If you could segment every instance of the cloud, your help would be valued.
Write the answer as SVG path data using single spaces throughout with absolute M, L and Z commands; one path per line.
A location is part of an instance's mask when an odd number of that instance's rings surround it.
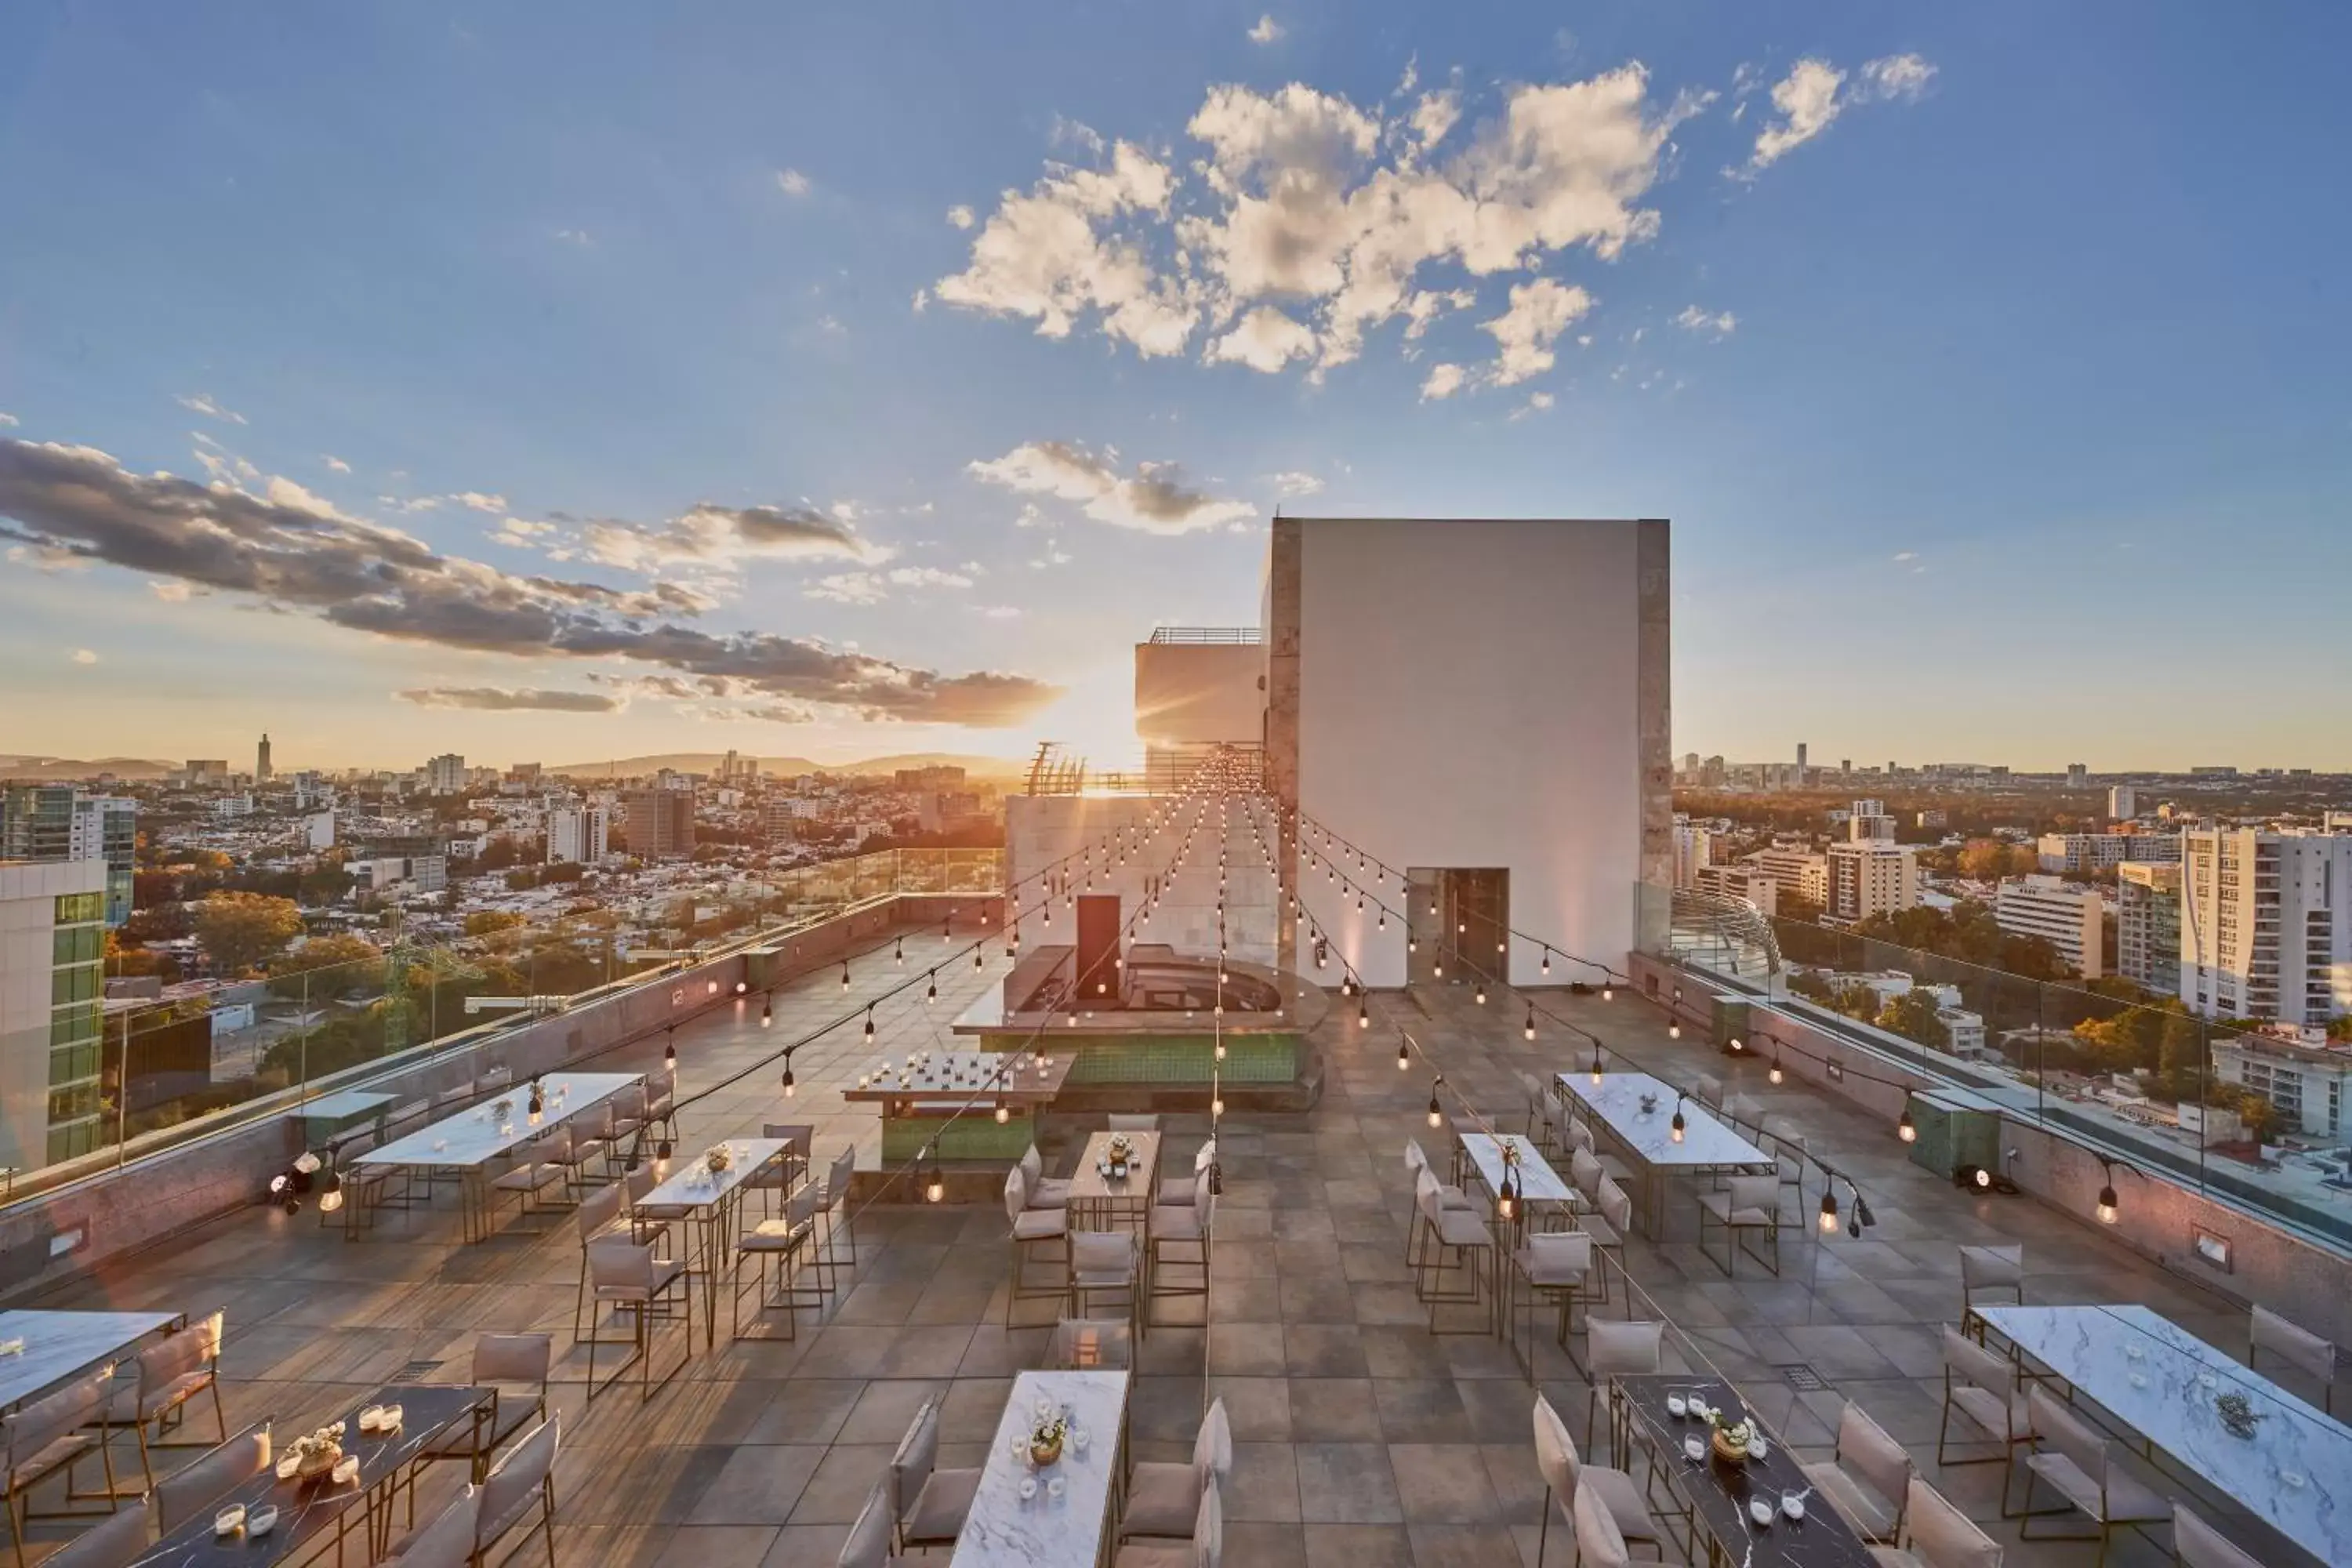
M 685 623 L 709 606 L 708 597 L 667 576 L 634 590 L 576 579 L 509 574 L 477 561 L 444 554 L 398 529 L 220 483 L 207 484 L 165 473 L 136 474 L 95 447 L 0 439 L 0 539 L 85 563 L 111 564 L 196 590 L 213 590 L 349 630 L 425 646 L 534 659 L 623 660 L 678 677 L 720 679 L 761 699 L 813 704 L 866 719 L 991 726 L 1016 725 L 1058 694 L 1057 689 L 1020 674 L 984 671 L 952 676 L 774 632 L 713 632 Z M 736 550 L 801 546 L 816 528 L 804 517 L 771 508 L 730 509 L 706 505 L 689 513 Z
M 1108 169 L 1057 168 L 1025 193 L 1007 191 L 973 241 L 967 269 L 937 281 L 933 292 L 940 302 L 989 313 L 1034 320 L 1039 336 L 1067 337 L 1083 316 L 1094 319 L 1103 331 L 1149 357 L 1181 353 L 1201 314 L 1182 283 L 1156 276 L 1139 246 L 1117 231 L 1116 225 L 1140 216 L 1165 216 L 1176 180 L 1166 164 L 1123 141 L 1112 148 Z
M 1918 100 L 1936 74 L 1936 68 L 1916 53 L 1871 60 L 1859 68 L 1849 89 L 1847 75 L 1823 60 L 1811 57 L 1798 60 L 1789 75 L 1771 88 L 1769 97 L 1775 113 L 1759 133 L 1746 169 L 1727 172 L 1748 179 L 1828 129 L 1844 110 L 1861 103 Z
M 85 666 L 96 665 L 100 661 L 100 656 L 93 650 L 87 648 L 78 648 L 71 654 L 71 661 L 77 665 Z
M 1542 391 L 1537 391 L 1530 394 L 1526 404 L 1512 412 L 1507 417 L 1514 421 L 1524 419 L 1537 414 L 1548 411 L 1555 405 L 1555 395 Z
M 1509 289 L 1509 307 L 1503 316 L 1479 324 L 1497 341 L 1498 353 L 1490 376 L 1496 385 L 1514 385 L 1551 368 L 1556 362 L 1552 345 L 1566 329 L 1591 308 L 1591 296 L 1580 287 L 1564 286 L 1550 279 L 1539 278 Z
M 593 242 L 586 230 L 566 228 L 553 231 L 552 237 L 559 241 L 584 247 L 592 247 Z
M 744 562 L 753 558 L 793 560 L 842 559 L 874 563 L 887 560 L 892 551 L 865 540 L 848 522 L 811 507 L 729 507 L 704 501 L 664 524 L 650 526 L 613 520 L 592 520 L 576 525 L 562 547 L 567 555 L 574 552 L 594 563 L 648 576 L 683 567 L 698 568 L 709 575 L 703 587 L 715 591 L 731 584 Z
M 929 588 L 968 589 L 974 585 L 974 577 L 968 573 L 930 567 L 903 566 L 882 572 L 867 571 L 829 574 L 803 586 L 803 597 L 858 605 L 873 605 L 890 598 L 892 588 Z
M 777 187 L 785 195 L 796 198 L 808 195 L 813 189 L 813 184 L 809 177 L 797 169 L 788 167 L 777 172 L 774 177 Z
M 341 474 L 349 474 L 352 471 L 350 464 L 337 456 L 322 454 L 320 460 L 331 471 Z
M 973 226 L 976 221 L 973 210 L 969 205 L 958 204 L 948 207 L 946 216 L 949 223 L 958 229 L 968 230 Z
M 1432 366 L 1421 386 L 1420 395 L 1423 401 L 1441 400 L 1450 397 L 1463 387 L 1467 377 L 1464 367 L 1457 363 L 1441 363 Z
M 17 417 L 5 412 L 0 412 L 0 427 L 15 427 L 20 423 Z
M 1687 306 L 1674 318 L 1675 323 L 1687 331 L 1709 334 L 1719 340 L 1731 334 L 1737 328 L 1737 317 L 1728 310 L 1710 314 L 1696 304 Z
M 222 406 L 207 394 L 176 395 L 174 401 L 184 407 L 209 417 L 241 426 L 249 424 L 244 416 Z
M 1311 473 L 1295 470 L 1279 472 L 1268 476 L 1268 480 L 1278 495 L 1287 498 L 1304 497 L 1320 492 L 1325 487 L 1324 479 Z
M 1887 100 L 1915 101 L 1925 93 L 1937 68 L 1914 52 L 1884 58 L 1865 63 L 1859 73 L 1862 85 L 1874 97 Z
M 394 693 L 399 700 L 422 707 L 499 711 L 533 710 L 572 712 L 613 712 L 626 706 L 622 699 L 603 693 L 489 687 L 409 689 Z
M 1021 617 L 1024 613 L 1019 607 L 1006 605 L 971 605 L 975 613 L 991 619 L 1009 619 Z
M 1896 553 L 1890 558 L 1895 563 L 1910 563 L 1917 559 L 1917 552 L 1906 550 Z
M 1370 110 L 1296 81 L 1267 93 L 1233 83 L 1211 87 L 1185 130 L 1202 151 L 1189 161 L 1152 154 L 1121 142 L 1093 169 L 1053 164 L 1030 190 L 1006 192 L 972 242 L 968 267 L 935 286 L 943 303 L 1030 321 L 1047 338 L 1092 330 L 1150 358 L 1197 353 L 1204 363 L 1241 363 L 1271 374 L 1299 364 L 1316 379 L 1360 356 L 1369 332 L 1399 318 L 1414 339 L 1440 311 L 1475 303 L 1473 289 L 1423 287 L 1423 269 L 1460 269 L 1472 282 L 1519 271 L 1573 247 L 1611 260 L 1658 233 L 1660 215 L 1642 202 L 1660 175 L 1670 133 L 1712 96 L 1685 91 L 1663 109 L 1650 98 L 1647 70 L 1633 63 L 1577 81 L 1513 85 L 1473 136 L 1455 132 L 1466 110 L 1454 90 L 1393 98 Z
M 1046 441 L 1023 444 L 999 459 L 971 462 L 966 469 L 976 478 L 1026 494 L 1048 495 L 1080 505 L 1085 515 L 1097 521 L 1152 533 L 1174 535 L 1214 528 L 1255 514 L 1255 508 L 1244 500 L 1216 498 L 1185 485 L 1179 466 L 1166 462 L 1140 462 L 1131 475 L 1121 476 L 1113 449 L 1098 453 L 1076 443 Z
M 1265 14 L 1246 33 L 1247 38 L 1255 45 L 1265 46 L 1276 42 L 1285 36 L 1285 29 L 1268 14 Z
M 1315 332 L 1272 306 L 1259 306 L 1248 312 L 1232 331 L 1211 345 L 1205 356 L 1208 361 L 1238 363 L 1263 373 L 1278 373 L 1294 358 L 1309 358 L 1315 353 Z
M 195 592 L 189 583 L 173 580 L 150 581 L 148 587 L 158 600 L 166 603 L 186 603 Z

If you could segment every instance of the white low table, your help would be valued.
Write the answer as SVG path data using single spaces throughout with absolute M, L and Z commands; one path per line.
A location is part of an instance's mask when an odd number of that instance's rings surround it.
M 1559 1084 L 1610 1131 L 1613 1140 L 1639 1166 L 1636 1210 L 1645 1233 L 1654 1238 L 1663 1235 L 1664 1191 L 1672 1177 L 1723 1170 L 1775 1169 L 1775 1159 L 1726 1126 L 1694 1099 L 1679 1100 L 1685 1128 L 1679 1142 L 1673 1138 L 1672 1120 L 1678 1102 L 1675 1089 L 1649 1074 L 1635 1072 L 1605 1072 L 1597 1086 L 1587 1073 L 1563 1072 L 1555 1076 Z M 1654 1109 L 1644 1112 L 1641 1103 L 1645 1095 L 1654 1100 Z
M 359 1156 L 355 1163 L 362 1166 L 390 1166 L 421 1170 L 456 1170 L 467 1179 L 469 1240 L 486 1239 L 488 1227 L 471 1235 L 471 1207 L 478 1197 L 486 1201 L 488 1194 L 480 1191 L 484 1168 L 491 1162 L 598 1106 L 643 1079 L 640 1073 L 554 1073 L 542 1077 L 543 1108 L 537 1124 L 528 1114 L 529 1083 L 515 1084 L 494 1098 L 490 1104 L 462 1110 Z M 510 1115 L 504 1122 L 488 1113 L 499 1098 L 513 1100 Z
M 1990 1327 L 2186 1469 L 2203 1479 L 2324 1563 L 2352 1563 L 2352 1430 L 2143 1305 L 1979 1306 L 1975 1312 Z M 2222 1423 L 2215 1402 L 2230 1393 L 2242 1395 L 2255 1418 L 2251 1437 L 2235 1436 Z
M 983 1467 L 982 1479 L 951 1560 L 951 1568 L 1096 1568 L 1110 1536 L 1111 1499 L 1122 1462 L 1120 1442 L 1130 1376 L 1123 1370 L 1024 1372 L 1016 1378 Z M 1063 1458 L 1046 1471 L 1034 1472 L 1024 1452 L 1040 1397 L 1067 1408 L 1074 1423 L 1089 1428 L 1090 1445 L 1083 1456 L 1067 1438 Z M 1019 1483 L 1034 1473 L 1039 1484 L 1034 1497 L 1023 1500 Z M 1045 1481 L 1056 1475 L 1066 1483 L 1063 1497 L 1050 1498 Z

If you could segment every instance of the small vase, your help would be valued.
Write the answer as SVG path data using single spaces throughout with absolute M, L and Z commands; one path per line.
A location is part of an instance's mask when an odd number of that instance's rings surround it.
M 1044 1468 L 1056 1463 L 1062 1456 L 1063 1447 L 1061 1440 L 1057 1439 L 1049 1444 L 1032 1443 L 1030 1449 L 1030 1457 L 1034 1467 Z
M 1740 1465 L 1747 1458 L 1745 1447 L 1732 1444 L 1723 1431 L 1719 1429 L 1713 1433 L 1711 1440 L 1713 1454 L 1717 1460 L 1729 1465 Z
M 297 1478 L 303 1481 L 314 1481 L 328 1475 L 343 1457 L 340 1448 L 326 1448 L 303 1455 L 297 1467 Z

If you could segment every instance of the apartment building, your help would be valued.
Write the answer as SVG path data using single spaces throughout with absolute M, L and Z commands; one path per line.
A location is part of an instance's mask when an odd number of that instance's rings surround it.
M 1919 900 L 1919 879 L 1914 849 L 1874 837 L 1831 845 L 1826 856 L 1828 893 L 1824 907 L 1830 918 L 1852 921 L 1916 907 Z M 1871 820 L 1892 824 L 1882 816 Z
M 1743 900 L 1767 917 L 1777 914 L 1778 885 L 1770 875 L 1748 865 L 1704 866 L 1696 873 L 1696 887 L 1698 891 L 1715 896 Z
M 2183 1001 L 2208 1016 L 2271 1019 L 2292 1025 L 2320 1026 L 2352 1006 L 2352 832 L 2328 832 L 2305 828 L 2252 829 L 2190 828 L 2183 836 L 2179 992 Z
M 26 1170 L 89 1152 L 101 1141 L 102 953 L 108 868 L 101 859 L 0 860 L 0 1165 Z
M 91 795 L 77 784 L 11 786 L 0 794 L 0 858 L 44 861 L 102 861 L 106 868 L 104 922 L 117 928 L 128 919 L 131 907 L 136 841 L 137 803 L 131 799 Z
M 1775 882 L 1780 897 L 1798 899 L 1825 908 L 1829 900 L 1829 871 L 1827 857 L 1813 851 L 1775 847 L 1752 852 L 1742 858 L 1742 863 Z
M 2042 835 L 2036 845 L 2042 870 L 2048 873 L 2091 872 L 2109 869 L 2126 860 L 2150 862 L 2178 861 L 2182 854 L 2178 836 L 2166 834 L 2053 834 Z
M 2215 1077 L 2264 1095 L 2277 1112 L 2281 1131 L 2314 1138 L 2336 1139 L 2347 1130 L 2346 1078 L 2352 1069 L 2352 1049 L 2327 1043 L 2317 1030 L 2309 1030 L 2306 1037 L 2293 1041 L 2259 1033 L 2216 1037 L 2211 1050 Z
M 2117 973 L 2147 990 L 2166 995 L 2178 994 L 2180 968 L 2180 864 L 2126 861 L 2117 865 Z
M 2109 788 L 2107 815 L 2111 821 L 2126 822 L 2133 820 L 2137 815 L 2136 791 L 2132 785 L 2116 785 Z
M 603 805 L 593 803 L 582 805 L 556 807 L 549 812 L 547 821 L 547 861 L 551 864 L 568 862 L 592 866 L 604 860 L 609 853 L 610 816 Z
M 1847 816 L 1848 840 L 1858 843 L 1880 841 L 1893 843 L 1896 835 L 1896 825 L 1894 817 L 1886 813 L 1883 800 L 1858 800 L 1853 803 Z
M 1996 921 L 2004 931 L 2015 935 L 2042 937 L 2055 947 L 2065 963 L 2084 979 L 2098 978 L 2104 972 L 2103 900 L 2097 890 L 2067 882 L 2054 875 L 2036 874 L 2003 880 L 1997 889 L 1994 910 Z
M 467 785 L 467 773 L 463 754 L 445 753 L 430 758 L 424 770 L 424 786 L 428 794 L 436 795 L 451 795 L 461 794 Z
M 1691 823 L 1686 817 L 1677 816 L 1674 825 L 1674 886 L 1677 889 L 1697 888 L 1699 872 L 1711 865 L 1714 836 L 1706 827 Z
M 619 797 L 624 826 L 630 852 L 646 858 L 673 858 L 691 854 L 695 842 L 695 796 L 690 787 L 624 790 Z

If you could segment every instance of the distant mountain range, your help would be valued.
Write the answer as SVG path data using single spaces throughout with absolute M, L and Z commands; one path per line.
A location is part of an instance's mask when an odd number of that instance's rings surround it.
M 889 773 L 898 770 L 932 766 L 962 766 L 971 776 L 1013 777 L 1025 772 L 1026 763 L 982 755 L 925 752 L 887 755 L 854 762 L 824 763 L 801 757 L 761 757 L 756 759 L 762 778 L 822 772 L 838 774 L 866 775 Z M 678 773 L 716 773 L 723 760 L 723 752 L 649 754 L 604 761 L 547 765 L 542 772 L 584 779 L 647 775 L 666 767 Z
M 122 779 L 138 781 L 161 779 L 179 763 L 151 759 L 121 757 L 85 761 L 29 754 L 0 754 L 0 778 L 26 782 L 63 782 L 91 778 L 104 772 Z

